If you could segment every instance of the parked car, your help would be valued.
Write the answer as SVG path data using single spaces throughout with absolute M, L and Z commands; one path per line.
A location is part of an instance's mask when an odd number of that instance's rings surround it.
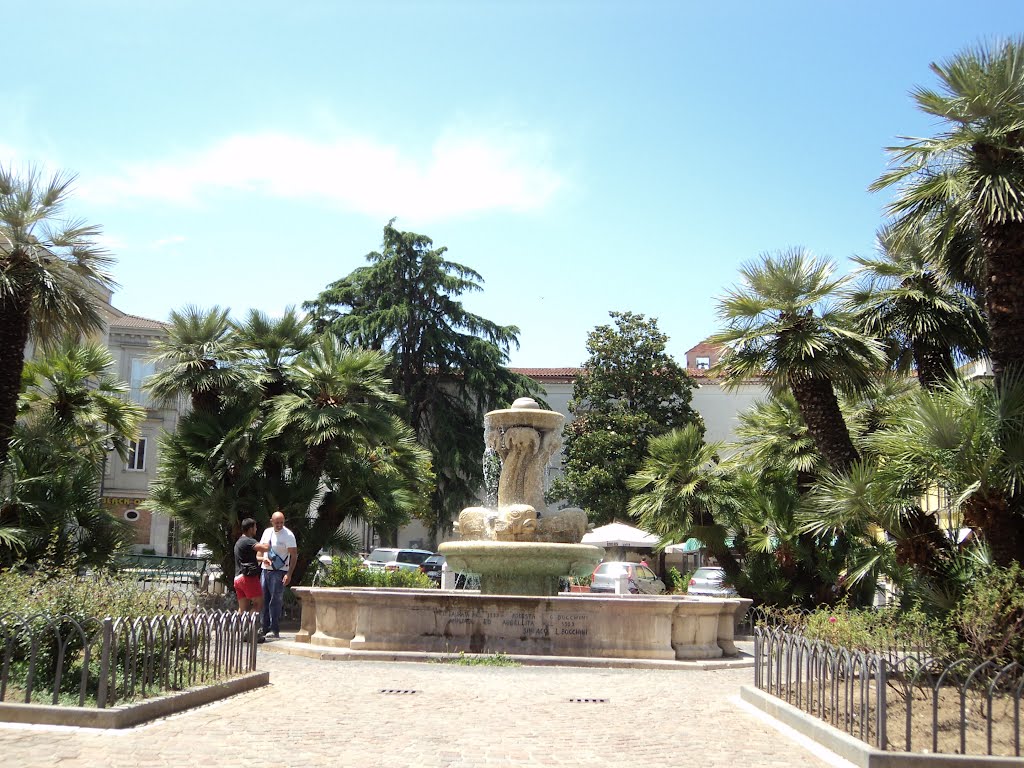
M 648 567 L 637 563 L 613 561 L 600 563 L 595 569 L 591 577 L 590 592 L 595 593 L 614 593 L 617 579 L 624 573 L 627 577 L 628 591 L 633 594 L 659 594 L 665 592 L 665 583 Z
M 725 583 L 726 579 L 724 569 L 717 567 L 701 567 L 694 572 L 689 582 L 687 593 L 693 595 L 719 597 L 735 597 L 739 595 L 734 587 Z
M 436 586 L 440 586 L 442 568 L 446 560 L 445 555 L 432 555 L 422 562 L 419 566 L 419 570 L 427 576 Z
M 442 570 L 446 560 L 445 555 L 433 555 L 420 564 L 419 570 L 425 574 L 436 586 L 440 587 L 442 578 Z M 468 574 L 457 572 L 455 574 L 454 589 L 479 589 L 479 576 L 474 574 Z
M 364 566 L 372 570 L 417 570 L 420 564 L 435 554 L 431 551 L 415 549 L 389 548 L 375 548 L 363 562 Z

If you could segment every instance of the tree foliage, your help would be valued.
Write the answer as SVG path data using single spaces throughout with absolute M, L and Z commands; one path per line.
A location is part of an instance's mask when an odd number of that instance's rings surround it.
M 32 339 L 44 345 L 102 328 L 103 321 L 99 308 L 102 292 L 114 284 L 107 269 L 113 259 L 97 244 L 100 228 L 80 221 L 63 221 L 60 217 L 72 190 L 74 175 L 59 172 L 45 181 L 38 170 L 29 168 L 22 176 L 0 165 L 0 467 L 4 466 L 16 417 L 26 345 Z
M 16 559 L 35 564 L 45 559 L 52 566 L 108 565 L 113 556 L 130 543 L 130 530 L 101 506 L 99 486 L 109 449 L 126 457 L 129 440 L 134 439 L 145 416 L 144 408 L 125 399 L 129 385 L 113 376 L 115 362 L 108 350 L 93 342 L 81 345 L 66 345 L 27 362 L 23 374 L 23 386 L 7 470 L 10 493 L 0 501 L 0 520 L 7 530 L 14 529 L 15 538 L 6 540 L 0 534 L 0 560 L 8 566 Z
M 631 493 L 626 483 L 628 477 L 639 469 L 652 438 L 678 427 L 693 425 L 702 435 L 704 423 L 690 405 L 694 382 L 665 350 L 668 339 L 658 328 L 656 319 L 648 319 L 642 314 L 610 312 L 613 324 L 596 327 L 588 336 L 588 357 L 575 381 L 569 408 L 573 418 L 564 429 L 564 474 L 553 483 L 548 496 L 586 509 L 593 523 L 602 524 L 626 516 Z
M 892 369 L 906 373 L 913 367 L 922 386 L 933 389 L 956 375 L 956 366 L 987 351 L 987 325 L 970 286 L 956 281 L 942 262 L 941 245 L 925 228 L 913 233 L 899 233 L 891 227 L 884 227 L 878 234 L 877 256 L 871 257 L 854 257 L 860 278 L 848 299 L 853 312 L 867 333 L 885 341 Z
M 157 347 L 156 360 L 162 365 L 147 386 L 164 397 L 190 397 L 195 407 L 181 419 L 175 432 L 162 438 L 158 477 L 151 490 L 150 507 L 180 520 L 190 537 L 209 546 L 228 574 L 234 571 L 232 549 L 245 516 L 266 524 L 273 512 L 281 509 L 297 538 L 299 555 L 294 578 L 299 583 L 311 561 L 325 545 L 351 550 L 356 544 L 339 531 L 346 518 L 365 520 L 380 527 L 395 529 L 425 504 L 431 481 L 429 458 L 399 414 L 399 404 L 386 375 L 387 360 L 381 353 L 349 347 L 330 333 L 316 335 L 292 309 L 277 321 L 253 311 L 243 324 L 231 323 L 223 310 L 173 312 L 168 339 Z
M 991 356 L 997 384 L 1006 368 L 1024 368 L 1024 39 L 1018 38 L 967 50 L 930 67 L 939 80 L 938 88 L 917 87 L 912 93 L 919 110 L 939 119 L 942 130 L 933 137 L 911 139 L 904 145 L 890 148 L 894 167 L 875 182 L 873 189 L 896 188 L 896 197 L 888 207 L 902 231 L 911 233 L 926 226 L 973 244 L 980 256 L 973 271 L 983 298 L 991 336 Z M 974 248 L 958 251 L 972 256 Z
M 838 400 L 839 393 L 854 392 L 869 385 L 882 366 L 881 343 L 859 331 L 850 313 L 838 301 L 846 280 L 833 276 L 834 264 L 799 248 L 763 256 L 741 269 L 742 283 L 729 291 L 720 303 L 719 314 L 726 327 L 710 339 L 727 347 L 717 367 L 729 387 L 760 377 L 773 392 L 790 391 L 819 453 L 834 470 L 845 471 L 860 457 L 843 419 Z
M 468 311 L 458 297 L 482 290 L 483 278 L 474 269 L 445 259 L 446 247 L 434 248 L 430 237 L 394 228 L 394 219 L 384 228 L 383 249 L 367 254 L 368 265 L 331 284 L 313 300 L 305 303 L 318 330 L 332 332 L 352 345 L 388 353 L 390 361 L 387 370 L 393 389 L 405 402 L 405 414 L 418 439 L 432 454 L 437 487 L 431 498 L 429 523 L 435 532 L 443 530 L 461 509 L 469 505 L 482 485 L 483 415 L 491 409 L 506 407 L 517 397 L 539 393 L 536 383 L 505 368 L 510 348 L 518 345 L 518 327 L 501 325 Z M 385 540 L 394 531 L 383 530 Z

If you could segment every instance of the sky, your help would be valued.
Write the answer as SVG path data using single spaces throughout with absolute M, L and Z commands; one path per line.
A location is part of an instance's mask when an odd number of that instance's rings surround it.
M 156 320 L 185 305 L 227 307 L 240 319 L 253 307 L 276 316 L 365 264 L 365 254 L 380 249 L 385 223 L 429 236 L 448 258 L 482 274 L 483 291 L 462 297 L 470 311 L 521 330 L 509 364 L 520 367 L 570 367 L 585 362 L 588 331 L 610 321 L 609 311 L 630 311 L 656 318 L 676 359 L 718 328 L 717 301 L 737 280 L 739 267 L 764 254 L 799 246 L 833 259 L 844 273 L 853 254 L 871 254 L 889 195 L 868 193 L 900 136 L 932 136 L 942 128 L 913 106 L 911 88 L 937 84 L 928 65 L 983 43 L 1024 33 L 1022 0 L 774 1 L 497 2 L 424 0 L 420 2 L 91 0 L 87 3 L 38 0 L 4 7 L 6 77 L 1 80 L 0 165 L 79 175 L 66 214 L 103 227 L 103 242 L 117 258 L 115 307 Z

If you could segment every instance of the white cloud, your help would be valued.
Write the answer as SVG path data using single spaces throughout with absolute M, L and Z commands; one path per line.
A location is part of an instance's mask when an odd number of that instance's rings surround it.
M 109 202 L 149 199 L 180 205 L 201 205 L 206 197 L 219 191 L 247 191 L 267 197 L 319 201 L 337 208 L 374 215 L 436 219 L 466 213 L 499 209 L 528 210 L 543 207 L 564 183 L 562 177 L 548 165 L 546 143 L 541 137 L 523 133 L 477 136 L 445 133 L 435 141 L 427 158 L 417 158 L 394 147 L 363 137 L 345 137 L 324 143 L 278 132 L 231 136 L 201 151 L 161 161 L 127 167 L 123 173 L 82 184 L 81 195 L 95 200 Z
M 152 245 L 156 248 L 161 248 L 166 246 L 185 242 L 187 238 L 181 235 L 175 235 L 156 240 Z

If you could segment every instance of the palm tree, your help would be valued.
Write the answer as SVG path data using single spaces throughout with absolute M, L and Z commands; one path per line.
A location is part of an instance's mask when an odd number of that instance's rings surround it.
M 127 539 L 129 531 L 100 506 L 98 484 L 110 446 L 125 458 L 129 441 L 137 436 L 138 427 L 145 418 L 145 408 L 126 400 L 128 385 L 111 375 L 115 364 L 110 352 L 97 343 L 69 345 L 26 363 L 24 374 L 25 389 L 19 402 L 19 417 L 11 443 L 9 468 L 11 493 L 0 503 L 0 520 L 24 530 L 23 545 L 2 553 L 3 561 L 9 564 L 15 556 L 35 563 L 45 554 L 63 563 L 105 565 Z
M 286 369 L 298 354 L 309 348 L 314 339 L 306 319 L 292 307 L 288 307 L 280 318 L 271 318 L 259 310 L 250 310 L 245 322 L 234 326 L 236 342 L 244 349 L 255 369 L 262 372 L 262 388 L 266 396 L 273 397 L 286 391 Z
M 101 293 L 115 284 L 107 269 L 113 259 L 95 243 L 101 229 L 79 221 L 63 222 L 57 221 L 69 196 L 75 176 L 60 172 L 45 181 L 36 169 L 29 169 L 22 177 L 0 165 L 0 468 L 6 462 L 12 431 L 14 427 L 26 346 L 31 338 L 45 344 L 72 335 L 100 330 L 104 326 L 99 307 Z
M 699 537 L 720 563 L 731 581 L 739 589 L 742 582 L 742 568 L 724 541 L 728 532 L 722 521 L 734 494 L 732 478 L 719 469 L 719 454 L 723 447 L 722 443 L 704 444 L 702 432 L 699 426 L 693 424 L 650 439 L 648 453 L 640 470 L 627 479 L 627 486 L 634 494 L 629 503 L 629 514 L 638 519 L 640 527 L 659 535 L 663 541 L 678 541 L 693 535 Z
M 985 48 L 966 50 L 947 61 L 930 65 L 940 82 L 939 90 L 918 87 L 912 95 L 921 110 L 942 120 L 949 127 L 935 137 L 914 139 L 890 150 L 896 167 L 875 181 L 874 190 L 897 186 L 897 197 L 889 206 L 889 211 L 912 229 L 920 225 L 939 226 L 975 242 L 983 257 L 983 283 L 981 287 L 991 335 L 991 355 L 997 388 L 1006 370 L 1024 368 L 1024 40 L 1016 38 Z
M 736 442 L 729 447 L 737 449 L 730 461 L 760 475 L 786 475 L 796 478 L 796 486 L 802 493 L 808 489 L 823 467 L 823 462 L 809 434 L 792 393 L 785 391 L 758 402 L 737 416 L 738 424 L 735 430 Z
M 228 314 L 229 310 L 217 307 L 207 310 L 188 305 L 183 311 L 172 310 L 167 338 L 156 343 L 153 359 L 159 370 L 146 382 L 146 388 L 160 400 L 171 401 L 184 394 L 190 398 L 193 411 L 216 413 L 224 404 L 224 397 L 236 397 L 240 391 L 255 385 L 253 372 L 240 365 L 244 357 Z
M 161 354 L 172 367 L 155 375 L 149 384 L 163 396 L 198 395 L 201 405 L 182 418 L 174 434 L 163 437 L 158 479 L 151 489 L 149 507 L 176 517 L 195 540 L 207 543 L 227 571 L 233 567 L 232 548 L 244 516 L 266 521 L 277 508 L 283 511 L 298 541 L 299 555 L 294 577 L 297 584 L 321 548 L 342 542 L 339 526 L 349 517 L 366 519 L 386 529 L 406 522 L 411 514 L 425 508 L 430 476 L 429 459 L 406 425 L 394 415 L 400 403 L 385 375 L 387 359 L 382 353 L 348 348 L 334 335 L 310 336 L 306 324 L 291 312 L 276 321 L 254 313 L 241 325 L 229 323 L 224 312 L 216 311 L 203 316 L 193 312 L 177 316 L 172 337 Z
M 901 419 L 870 437 L 873 451 L 885 459 L 881 470 L 892 479 L 874 487 L 883 496 L 875 506 L 884 511 L 887 507 L 880 502 L 897 503 L 902 499 L 918 500 L 924 489 L 936 487 L 945 489 L 963 515 L 964 524 L 979 533 L 987 542 L 997 563 L 1007 565 L 1014 559 L 1024 561 L 1024 538 L 1018 517 L 1013 508 L 1013 499 L 1019 498 L 1024 480 L 1024 379 L 1005 373 L 999 391 L 989 382 L 953 382 L 932 392 L 921 391 L 907 405 Z M 896 493 L 899 488 L 910 489 L 907 493 Z
M 956 374 L 956 364 L 980 356 L 987 349 L 987 326 L 982 313 L 965 286 L 953 281 L 935 250 L 936 244 L 921 233 L 897 233 L 890 227 L 884 227 L 877 233 L 878 252 L 876 257 L 854 257 L 863 280 L 850 294 L 851 311 L 857 316 L 867 334 L 888 341 L 890 359 L 895 370 L 905 372 L 912 362 L 922 386 L 932 389 Z
M 752 379 L 763 378 L 773 393 L 791 391 L 814 444 L 829 466 L 839 472 L 846 471 L 860 458 L 839 408 L 837 391 L 854 391 L 867 385 L 882 363 L 879 343 L 856 329 L 849 314 L 836 306 L 833 300 L 846 281 L 832 277 L 833 265 L 799 248 L 764 256 L 759 263 L 749 264 L 740 269 L 745 284 L 728 292 L 718 309 L 727 327 L 709 340 L 728 346 L 717 367 L 727 386 L 737 386 Z
M 397 532 L 397 524 L 405 522 L 414 506 L 405 504 L 403 499 L 427 501 L 419 496 L 429 485 L 429 453 L 417 444 L 411 428 L 396 417 L 401 399 L 392 393 L 386 374 L 388 357 L 375 351 L 346 348 L 336 336 L 324 334 L 296 359 L 291 369 L 289 392 L 271 399 L 268 425 L 272 434 L 288 434 L 301 461 L 303 475 L 322 483 L 328 494 L 318 503 L 315 519 L 318 531 L 336 531 L 347 515 L 371 516 L 384 537 Z M 300 546 L 298 569 L 304 570 L 316 550 L 304 554 Z M 401 512 L 397 520 L 390 520 L 395 509 Z

